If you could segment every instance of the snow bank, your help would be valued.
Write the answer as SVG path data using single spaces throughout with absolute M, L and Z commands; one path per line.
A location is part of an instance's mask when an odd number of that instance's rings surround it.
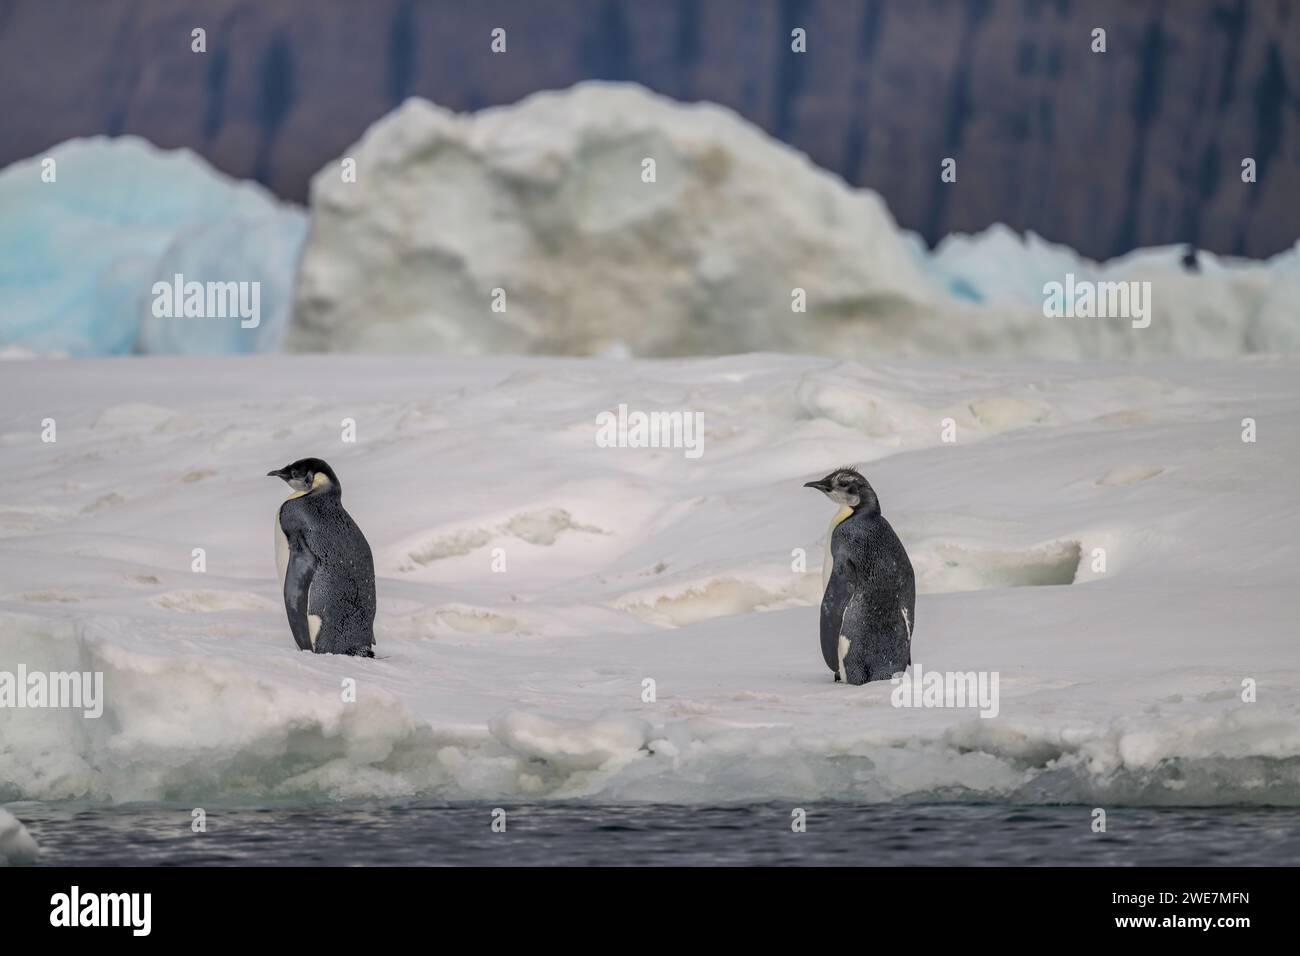
M 226 353 L 264 351 L 277 348 L 290 315 L 293 267 L 306 227 L 304 212 L 280 203 L 258 185 L 226 178 L 189 150 L 159 150 L 139 137 L 70 140 L 48 152 L 0 170 L 0 346 L 13 342 L 33 351 L 78 356 L 137 352 Z M 260 325 L 243 329 L 237 318 L 160 318 L 154 316 L 154 282 L 171 282 L 178 272 L 189 282 L 260 282 Z M 46 159 L 54 161 L 52 182 L 43 181 Z
M 1197 251 L 1195 270 L 1184 265 L 1187 247 L 1175 246 L 1142 249 L 1101 264 L 1085 258 L 1066 246 L 1050 243 L 1031 232 L 1021 236 L 1000 223 L 974 236 L 955 235 L 945 238 L 925 261 L 928 276 L 955 296 L 978 305 L 976 325 L 986 322 L 991 313 L 1006 317 L 1005 335 L 1026 345 L 997 353 L 1067 359 L 1094 358 L 1222 357 L 1260 352 L 1292 352 L 1300 346 L 1300 243 L 1266 261 L 1245 260 Z M 1121 319 L 1044 318 L 1044 287 L 1049 283 L 1065 283 L 1068 275 L 1077 283 L 1150 283 L 1150 327 L 1138 329 Z
M 461 116 L 415 98 L 375 124 L 347 155 L 357 161 L 357 182 L 344 182 L 335 163 L 324 168 L 312 182 L 313 220 L 299 275 L 294 348 L 373 351 L 597 353 L 621 347 L 641 356 L 764 350 L 806 351 L 815 340 L 869 343 L 870 325 L 905 315 L 921 284 L 919 268 L 877 195 L 850 191 L 832 176 L 724 108 L 706 104 L 682 105 L 633 85 L 586 83 L 563 92 L 537 94 L 516 105 Z M 817 308 L 807 320 L 791 316 L 791 290 L 802 285 Z M 643 159 L 655 161 L 654 183 L 642 182 Z M 495 288 L 506 290 L 506 309 L 493 311 Z
M 475 361 L 283 356 L 129 361 L 13 361 L 0 378 L 0 439 L 7 491 L 0 505 L 0 669 L 103 672 L 104 716 L 92 720 L 70 710 L 0 709 L 0 800 L 266 801 L 421 796 L 451 800 L 728 801 L 836 799 L 1181 804 L 1300 804 L 1300 649 L 1293 638 L 1300 523 L 1292 480 L 1299 458 L 1300 362 L 1276 358 L 1172 366 L 876 363 L 758 355 L 671 362 L 499 358 Z M 820 558 L 831 507 L 801 483 L 848 460 L 864 466 L 916 566 L 919 589 L 913 658 L 927 670 L 998 671 L 1002 698 L 995 719 L 967 710 L 893 707 L 888 683 L 852 688 L 832 683 L 817 646 Z M 379 582 L 378 660 L 306 655 L 295 651 L 279 605 L 270 524 L 284 491 L 264 472 L 307 453 L 327 458 L 341 477 L 346 504 L 372 543 Z M 623 402 L 640 409 L 690 409 L 704 414 L 704 454 L 596 446 L 596 415 Z M 41 443 L 32 422 L 58 420 L 58 443 Z M 341 418 L 356 419 L 358 443 L 339 443 Z M 1240 441 L 1244 417 L 1257 419 L 1258 442 Z M 957 442 L 942 442 L 942 419 L 954 419 Z M 190 569 L 201 546 L 207 570 Z
M 34 863 L 39 853 L 39 848 L 24 825 L 11 814 L 0 807 L 0 866 L 24 865 Z
M 503 353 L 669 356 L 775 351 L 845 356 L 974 356 L 1076 358 L 1212 357 L 1300 348 L 1300 251 L 1293 249 L 1261 264 L 1203 255 L 1198 273 L 1184 271 L 1179 248 L 1146 250 L 1103 265 L 999 225 L 975 237 L 951 236 L 931 255 L 916 236 L 900 231 L 877 194 L 854 189 L 722 106 L 677 103 L 632 84 L 589 83 L 528 97 L 515 105 L 459 115 L 415 98 L 378 122 L 345 155 L 356 161 L 356 182 L 345 181 L 337 162 L 324 167 L 312 181 L 312 224 L 300 266 L 291 348 L 308 351 L 417 352 L 464 355 Z M 1131 318 L 1045 318 L 1044 283 L 1065 281 L 1068 273 L 1083 281 L 1151 282 L 1150 327 L 1134 329 Z M 978 183 L 940 184 L 936 166 L 934 189 L 978 188 Z M 792 311 L 794 289 L 806 294 L 806 312 Z M 644 181 L 647 160 L 654 161 L 654 182 Z

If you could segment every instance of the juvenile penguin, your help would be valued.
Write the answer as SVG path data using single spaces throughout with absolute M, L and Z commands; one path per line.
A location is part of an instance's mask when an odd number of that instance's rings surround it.
M 284 480 L 294 492 L 279 508 L 275 528 L 277 564 L 291 632 L 300 650 L 373 657 L 373 623 L 376 612 L 375 580 L 372 553 L 364 535 L 341 504 L 341 484 L 329 464 L 317 458 L 305 458 L 267 474 Z
M 840 468 L 818 481 L 805 483 L 841 506 L 828 531 L 826 560 L 823 567 L 824 595 L 821 607 L 820 636 L 823 655 L 836 680 L 858 685 L 871 681 L 888 680 L 911 664 L 911 638 L 914 624 L 915 590 L 914 572 L 904 547 L 887 520 L 882 516 L 877 496 L 865 478 L 854 468 Z

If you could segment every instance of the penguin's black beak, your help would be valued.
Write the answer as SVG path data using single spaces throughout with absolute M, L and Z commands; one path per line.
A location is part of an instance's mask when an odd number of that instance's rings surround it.
M 824 479 L 820 481 L 811 481 L 804 484 L 804 487 L 812 488 L 827 494 L 830 490 L 830 485 L 828 481 Z
M 272 470 L 267 473 L 267 477 L 271 477 L 284 478 L 283 470 Z

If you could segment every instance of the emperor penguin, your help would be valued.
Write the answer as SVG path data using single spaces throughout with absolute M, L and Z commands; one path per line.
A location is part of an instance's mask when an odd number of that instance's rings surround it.
M 836 681 L 857 685 L 872 681 L 887 680 L 911 665 L 911 641 L 915 617 L 915 583 L 913 569 L 904 547 L 887 520 L 883 517 L 877 496 L 865 477 L 852 467 L 837 469 L 821 480 L 805 483 L 841 506 L 828 531 L 826 556 L 823 568 L 824 597 L 821 605 L 820 637 L 823 656 Z
M 366 538 L 341 503 L 341 485 L 333 469 L 322 459 L 305 457 L 267 475 L 283 479 L 293 491 L 280 507 L 275 524 L 276 558 L 290 629 L 299 648 L 315 652 L 373 657 L 373 624 L 376 612 L 375 578 L 372 554 Z

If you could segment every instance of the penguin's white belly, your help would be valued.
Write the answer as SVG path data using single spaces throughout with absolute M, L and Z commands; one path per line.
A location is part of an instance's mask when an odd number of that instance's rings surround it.
M 281 593 L 283 595 L 289 560 L 289 545 L 285 534 L 280 524 L 278 510 L 274 519 L 275 544 L 275 554 Z
M 838 638 L 838 671 L 841 681 L 847 683 L 847 679 L 844 661 L 852 643 L 841 633 Z

